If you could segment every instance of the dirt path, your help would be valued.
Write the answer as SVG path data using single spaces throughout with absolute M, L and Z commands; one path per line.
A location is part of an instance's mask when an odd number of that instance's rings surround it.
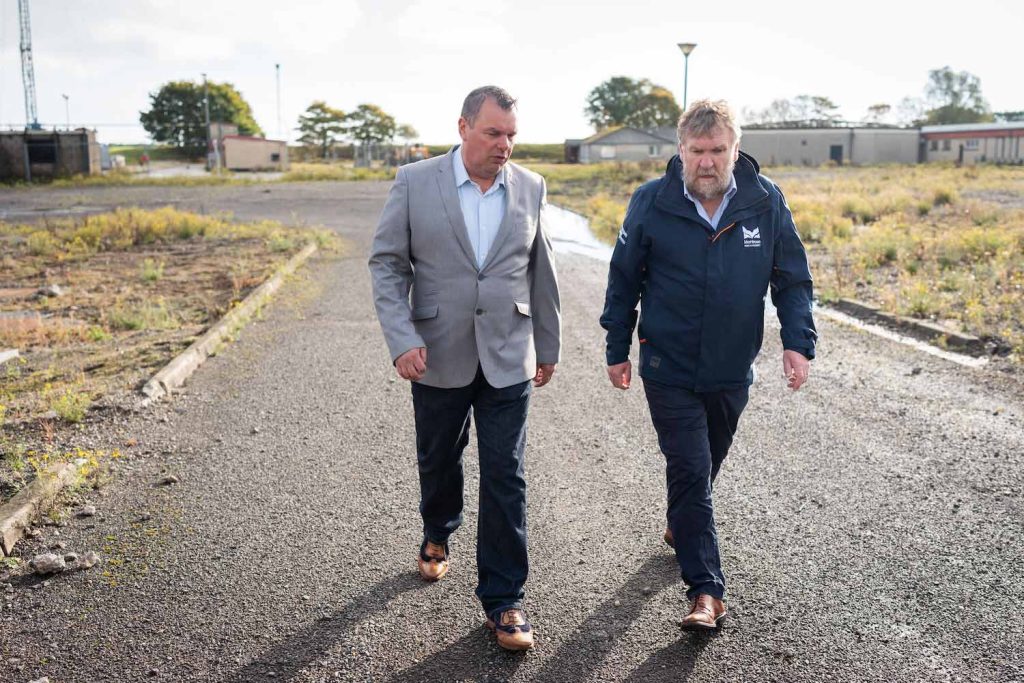
M 639 386 L 624 394 L 607 387 L 598 319 L 606 267 L 579 256 L 560 259 L 565 318 L 565 355 L 551 386 L 536 393 L 531 415 L 528 461 L 531 570 L 527 601 L 540 643 L 528 656 L 509 655 L 495 647 L 473 597 L 477 466 L 474 447 L 467 455 L 466 523 L 453 539 L 454 567 L 444 582 L 426 586 L 416 578 L 413 557 L 419 538 L 410 395 L 406 384 L 394 378 L 372 309 L 364 254 L 387 188 L 384 184 L 319 184 L 263 187 L 145 188 L 5 193 L 8 210 L 136 203 L 234 211 L 238 216 L 327 225 L 354 242 L 349 257 L 314 263 L 237 342 L 198 371 L 184 395 L 143 415 L 110 415 L 97 439 L 139 442 L 111 485 L 89 496 L 99 516 L 49 528 L 21 550 L 26 555 L 60 539 L 69 551 L 101 550 L 104 568 L 55 578 L 45 586 L 25 579 L 0 596 L 0 679 L 24 683 L 47 674 L 53 683 L 152 679 L 174 681 L 414 681 L 523 680 L 550 681 L 1010 681 L 1024 679 L 1024 593 L 1022 523 L 1024 408 L 1020 394 L 987 371 L 968 369 L 822 321 L 822 346 L 807 391 L 789 395 L 779 377 L 777 330 L 769 329 L 752 398 L 716 490 L 719 529 L 733 615 L 731 627 L 714 638 L 694 638 L 676 629 L 684 610 L 674 562 L 662 542 L 664 470 Z M 181 478 L 175 487 L 152 487 L 167 471 Z

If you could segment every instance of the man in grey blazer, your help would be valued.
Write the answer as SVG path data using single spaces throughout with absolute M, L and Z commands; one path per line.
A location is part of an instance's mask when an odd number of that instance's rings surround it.
M 560 355 L 560 302 L 550 242 L 544 230 L 545 182 L 540 176 L 509 162 L 516 133 L 515 100 L 501 88 L 485 85 L 466 96 L 458 126 L 462 143 L 443 156 L 400 167 L 379 222 L 369 260 L 378 317 L 398 375 L 412 382 L 424 536 L 417 561 L 421 576 L 433 582 L 443 577 L 449 568 L 448 538 L 462 523 L 463 493 L 462 452 L 468 443 L 471 416 L 475 416 L 480 462 L 480 483 L 477 553 L 478 577 L 477 595 L 502 648 L 522 650 L 533 646 L 533 631 L 521 607 L 528 573 L 524 465 L 527 411 L 532 388 L 548 383 Z

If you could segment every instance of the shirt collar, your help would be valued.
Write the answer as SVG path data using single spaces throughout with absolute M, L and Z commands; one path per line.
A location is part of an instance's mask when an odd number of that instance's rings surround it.
M 735 173 L 730 175 L 730 183 L 724 195 L 724 199 L 730 199 L 737 193 L 738 189 L 735 177 Z M 684 179 L 683 184 L 683 188 L 684 196 L 696 205 L 697 202 L 689 192 Z
M 460 144 L 455 148 L 452 155 L 453 159 L 453 168 L 456 187 L 461 187 L 468 182 L 472 182 L 465 167 Z M 488 192 L 497 187 L 504 187 L 506 183 L 506 167 L 503 166 L 496 178 L 494 185 L 488 191 Z

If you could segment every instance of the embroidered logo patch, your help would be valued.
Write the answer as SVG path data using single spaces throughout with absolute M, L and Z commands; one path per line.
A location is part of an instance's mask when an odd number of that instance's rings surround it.
M 744 247 L 753 248 L 761 247 L 761 241 L 759 227 L 754 227 L 753 229 L 749 229 L 745 226 L 741 226 Z

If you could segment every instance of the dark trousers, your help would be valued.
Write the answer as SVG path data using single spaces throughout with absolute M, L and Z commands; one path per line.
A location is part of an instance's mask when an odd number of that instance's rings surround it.
M 442 545 L 462 523 L 463 483 L 462 454 L 469 440 L 471 417 L 475 416 L 480 466 L 480 481 L 477 549 L 478 583 L 476 593 L 487 613 L 510 607 L 521 607 L 528 572 L 524 462 L 527 414 L 532 385 L 530 380 L 501 389 L 490 386 L 479 369 L 471 385 L 445 390 L 412 382 L 421 498 L 420 508 L 426 539 Z
M 673 534 L 676 554 L 682 577 L 689 587 L 687 594 L 691 599 L 701 592 L 722 599 L 725 593 L 725 579 L 722 571 L 712 504 L 712 485 L 732 443 L 739 419 L 748 399 L 748 388 L 717 392 L 697 393 L 681 388 L 644 380 L 644 387 L 660 447 L 666 459 L 666 473 L 668 496 L 668 524 Z

